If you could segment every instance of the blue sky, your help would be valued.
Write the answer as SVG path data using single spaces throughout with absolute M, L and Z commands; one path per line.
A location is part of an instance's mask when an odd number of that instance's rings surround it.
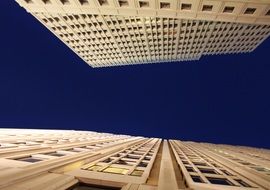
M 270 47 L 270 39 L 267 40 L 253 52 L 249 54 L 245 54 L 214 56 L 205 56 L 199 61 L 114 67 L 93 69 L 86 64 L 67 47 L 14 1 L 1 1 L 1 43 L 0 50 L 1 54 L 0 69 L 0 127 L 23 128 L 81 129 L 134 135 L 151 136 L 176 139 L 245 145 L 270 148 L 269 136 L 270 132 L 270 63 L 269 59 Z

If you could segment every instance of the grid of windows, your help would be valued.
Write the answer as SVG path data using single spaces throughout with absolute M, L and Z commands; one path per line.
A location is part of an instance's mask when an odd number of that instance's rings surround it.
M 181 169 L 187 174 L 189 174 L 185 177 L 191 179 L 193 182 L 203 184 L 223 185 L 227 186 L 250 187 L 257 188 L 257 186 L 250 181 L 240 176 L 234 171 L 208 156 L 201 153 L 188 144 L 184 144 L 179 141 L 175 141 L 171 140 L 170 143 L 172 147 L 178 163 Z
M 79 15 L 73 14 L 60 14 L 38 13 L 35 15 L 46 25 L 72 49 L 90 65 L 94 67 L 102 67 L 120 65 L 126 65 L 142 63 L 164 62 L 169 61 L 196 60 L 205 54 L 214 54 L 233 53 L 250 52 L 266 38 L 269 34 L 270 26 L 264 25 L 256 25 L 233 23 L 210 21 L 206 21 L 166 18 L 125 16 L 101 15 L 93 15 L 83 14 Z
M 92 172 L 100 172 L 110 174 L 127 175 L 135 177 L 142 177 L 146 170 L 150 170 L 151 168 L 161 142 L 160 139 L 150 139 L 146 141 L 124 149 L 118 152 L 112 154 L 104 158 L 98 160 L 82 167 L 82 169 Z

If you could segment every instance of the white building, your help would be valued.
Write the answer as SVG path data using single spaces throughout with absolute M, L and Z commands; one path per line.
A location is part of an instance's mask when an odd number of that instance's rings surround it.
M 88 64 L 93 67 L 100 67 L 136 64 L 200 59 L 201 55 L 251 52 L 270 35 L 270 0 L 16 0 L 19 4 L 35 17 L 60 39 Z
M 270 190 L 270 150 L 247 147 L 204 143 L 185 142 L 177 140 L 165 140 L 154 138 L 137 137 L 125 135 L 117 135 L 105 133 L 98 133 L 89 131 L 45 130 L 0 129 L 0 190 L 102 190 L 106 189 L 137 190 L 248 190 Z

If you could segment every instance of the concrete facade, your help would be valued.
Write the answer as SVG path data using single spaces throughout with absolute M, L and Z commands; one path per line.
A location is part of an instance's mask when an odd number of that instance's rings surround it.
M 117 135 L 105 133 L 98 133 L 89 131 L 45 130 L 0 129 L 0 190 L 86 190 L 111 189 L 134 190 L 172 190 L 183 189 L 206 190 L 219 190 L 270 189 L 270 150 L 247 147 L 226 145 L 218 145 L 206 143 L 185 142 L 177 140 L 165 140 L 154 138 L 137 137 L 125 135 Z
M 202 55 L 215 54 L 240 53 L 251 52 L 270 35 L 270 0 L 152 0 L 16 0 L 17 2 L 44 25 L 88 64 L 93 67 L 101 67 L 147 63 L 166 62 L 190 60 L 198 60 Z

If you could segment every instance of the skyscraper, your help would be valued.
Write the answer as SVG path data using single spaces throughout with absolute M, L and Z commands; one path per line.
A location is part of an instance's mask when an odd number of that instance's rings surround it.
M 270 150 L 239 146 L 219 145 L 205 143 L 185 142 L 177 140 L 164 140 L 156 138 L 135 137 L 126 135 L 118 135 L 85 131 L 4 129 L 0 129 L 0 190 L 88 190 L 111 189 L 134 190 L 173 190 L 182 189 L 211 190 L 226 189 L 231 190 L 254 189 L 270 189 Z
M 15 0 L 25 9 L 36 18 L 60 39 L 88 64 L 93 67 L 101 67 L 123 65 L 190 60 L 198 60 L 203 55 L 251 52 L 270 35 L 270 0 L 156 0 L 158 1 L 150 0 Z

